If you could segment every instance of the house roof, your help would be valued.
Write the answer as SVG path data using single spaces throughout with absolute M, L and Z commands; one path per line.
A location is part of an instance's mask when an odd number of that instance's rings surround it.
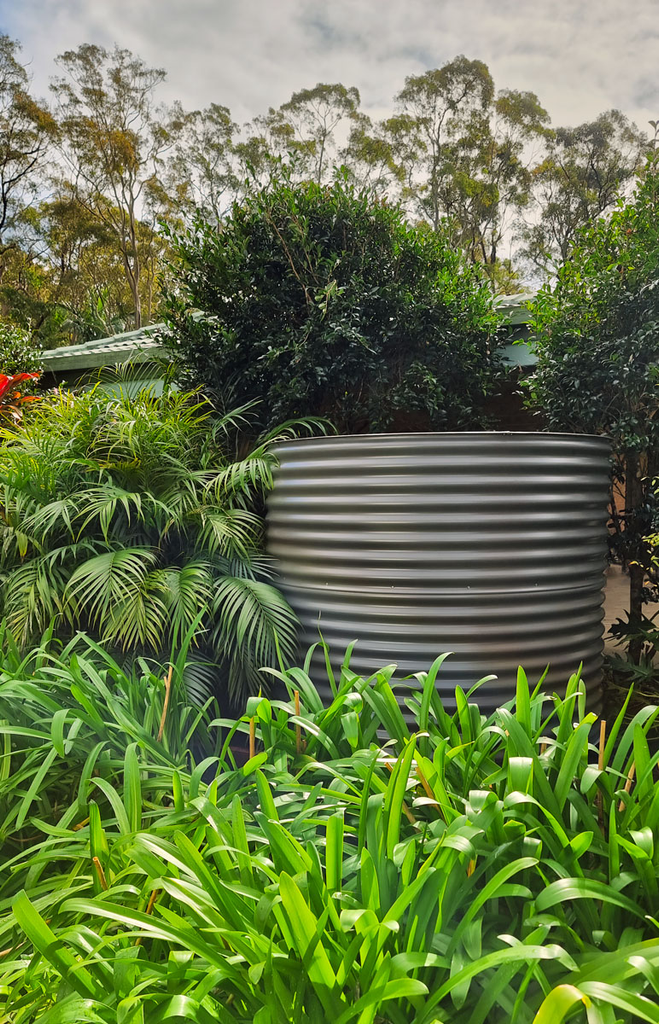
M 146 362 L 166 351 L 157 339 L 158 333 L 166 329 L 165 323 L 157 323 L 138 329 L 76 345 L 47 350 L 43 353 L 44 370 L 56 373 L 71 370 L 85 370 L 103 366 L 110 366 L 127 362 Z M 529 321 L 530 315 L 527 304 L 535 296 L 532 292 L 497 297 L 497 305 L 504 311 L 512 326 L 522 327 Z M 506 361 L 518 365 L 528 365 L 536 361 L 526 346 L 518 344 L 505 346 L 504 357 Z
M 128 362 L 143 362 L 151 359 L 164 350 L 154 335 L 166 328 L 163 322 L 130 331 L 76 345 L 66 346 L 43 352 L 43 365 L 47 371 L 56 372 L 68 370 L 82 370 Z
M 505 312 L 509 320 L 512 325 L 522 325 L 528 323 L 531 315 L 527 305 L 535 298 L 536 293 L 530 292 L 510 295 L 498 296 L 496 300 L 496 305 Z

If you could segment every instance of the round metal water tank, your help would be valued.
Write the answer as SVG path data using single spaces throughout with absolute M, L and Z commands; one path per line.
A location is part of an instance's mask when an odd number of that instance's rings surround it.
M 357 640 L 350 667 L 364 675 L 395 661 L 400 675 L 427 670 L 438 653 L 453 652 L 438 675 L 438 688 L 449 700 L 456 683 L 465 688 L 491 672 L 499 678 L 481 687 L 475 700 L 487 711 L 514 697 L 517 665 L 522 665 L 533 683 L 550 664 L 547 686 L 560 689 L 582 661 L 591 702 L 598 703 L 601 682 L 602 612 L 609 477 L 609 443 L 601 437 L 568 434 L 491 432 L 363 435 L 315 438 L 283 443 L 278 450 L 280 464 L 268 505 L 268 550 L 278 563 L 280 586 L 302 622 L 300 644 L 303 651 L 323 634 L 338 665 L 349 642 Z M 331 694 L 319 667 L 317 683 L 326 699 Z

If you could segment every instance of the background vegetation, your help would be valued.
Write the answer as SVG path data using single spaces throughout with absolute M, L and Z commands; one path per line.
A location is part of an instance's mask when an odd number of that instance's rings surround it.
M 340 166 L 359 191 L 365 187 L 403 207 L 409 220 L 446 234 L 470 261 L 482 265 L 495 291 L 518 291 L 523 273 L 542 277 L 569 249 L 579 226 L 610 210 L 635 177 L 649 140 L 619 111 L 602 112 L 593 122 L 571 128 L 551 127 L 549 115 L 534 93 L 496 88 L 486 64 L 460 55 L 439 68 L 408 77 L 393 103 L 393 115 L 375 122 L 362 110 L 358 89 L 337 82 L 297 90 L 288 101 L 239 127 L 226 107 L 212 98 L 205 109 L 192 111 L 158 101 L 165 71 L 150 67 L 130 51 L 86 44 L 58 56 L 59 73 L 48 101 L 33 97 L 18 43 L 2 35 L 0 47 L 0 314 L 48 347 L 103 336 L 161 319 L 162 287 L 168 276 L 169 243 L 158 228 L 162 221 L 175 228 L 191 224 L 199 212 L 207 223 L 219 226 L 232 203 L 271 181 L 279 160 L 293 154 L 295 180 L 331 184 Z
M 530 382 L 533 401 L 544 409 L 550 428 L 608 434 L 611 439 L 625 486 L 624 501 L 614 513 L 616 552 L 630 570 L 630 620 L 624 631 L 631 637 L 631 655 L 638 662 L 649 623 L 643 619 L 642 604 L 651 594 L 645 587 L 656 574 L 652 542 L 647 539 L 658 527 L 656 491 L 659 468 L 659 347 L 659 167 L 652 157 L 630 200 L 618 204 L 611 216 L 579 231 L 569 258 L 559 267 L 555 286 L 542 288 L 534 302 L 532 326 L 540 361 Z

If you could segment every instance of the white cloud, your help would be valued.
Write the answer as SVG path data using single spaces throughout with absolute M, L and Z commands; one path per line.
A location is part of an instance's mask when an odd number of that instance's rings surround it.
M 487 62 L 498 87 L 534 90 L 556 124 L 574 124 L 594 117 L 603 110 L 617 106 L 647 129 L 647 119 L 659 117 L 659 91 L 656 74 L 657 32 L 655 0 L 637 0 L 632 8 L 615 0 L 559 0 L 543 5 L 515 0 L 359 0 L 186 0 L 21 0 L 0 0 L 2 30 L 23 41 L 25 57 L 31 61 L 37 92 L 46 94 L 55 54 L 87 42 L 126 47 L 169 73 L 162 99 L 180 99 L 186 107 L 204 106 L 212 101 L 228 105 L 240 122 L 285 101 L 294 90 L 314 85 L 318 81 L 338 81 L 359 87 L 364 109 L 379 115 L 389 111 L 406 75 L 436 67 L 460 53 Z

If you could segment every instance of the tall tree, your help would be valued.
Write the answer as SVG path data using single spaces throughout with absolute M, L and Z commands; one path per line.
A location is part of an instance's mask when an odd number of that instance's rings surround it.
M 397 98 L 399 113 L 385 123 L 386 133 L 404 168 L 404 190 L 416 214 L 426 219 L 435 230 L 448 226 L 458 243 L 465 247 L 472 261 L 484 264 L 495 279 L 500 245 L 513 213 L 528 202 L 531 179 L 529 168 L 529 144 L 546 133 L 549 116 L 533 93 L 505 90 L 496 94 L 492 78 L 486 64 L 460 56 L 440 68 L 408 78 Z
M 596 119 L 573 128 L 558 128 L 548 138 L 546 154 L 534 170 L 534 202 L 528 212 L 532 215 L 520 225 L 518 233 L 523 255 L 536 269 L 547 275 L 555 264 L 566 261 L 579 229 L 613 208 L 619 196 L 633 180 L 650 146 L 649 138 L 618 110 L 610 110 L 599 115 Z
M 186 115 L 180 109 L 179 116 L 182 128 L 167 167 L 167 190 L 170 198 L 185 217 L 197 211 L 207 221 L 219 224 L 239 188 L 234 142 L 239 126 L 232 120 L 229 108 L 212 102 L 206 109 L 194 111 Z
M 45 105 L 38 103 L 30 94 L 30 81 L 26 70 L 19 60 L 20 44 L 6 35 L 0 35 L 0 280 L 6 266 L 5 255 L 11 249 L 19 248 L 29 227 L 29 218 L 25 216 L 43 180 L 45 155 L 57 131 L 55 121 Z
M 84 44 L 75 51 L 68 51 L 58 58 L 58 64 L 67 74 L 53 83 L 61 127 L 62 150 L 71 174 L 69 185 L 79 202 L 114 235 L 133 302 L 135 327 L 141 326 L 143 309 L 141 282 L 152 259 L 157 218 L 162 209 L 162 173 L 164 159 L 184 125 L 185 117 L 179 107 L 172 110 L 156 105 L 154 93 L 165 77 L 164 70 L 151 68 L 128 50 L 116 48 L 111 52 L 94 45 Z
M 455 174 L 447 176 L 441 193 L 445 209 L 460 242 L 466 249 L 472 261 L 482 263 L 495 280 L 500 261 L 500 248 L 503 238 L 512 226 L 512 218 L 530 202 L 532 179 L 529 150 L 537 139 L 544 136 L 549 118 L 534 93 L 502 89 L 494 100 L 488 117 L 473 117 L 453 148 Z
M 356 185 L 368 188 L 378 195 L 385 195 L 392 199 L 400 197 L 402 187 L 405 183 L 407 162 L 404 155 L 396 144 L 398 137 L 396 132 L 391 130 L 388 122 L 375 122 L 363 112 L 358 112 L 352 120 L 350 131 L 346 145 L 341 155 L 342 163 L 350 178 Z
M 315 87 L 295 92 L 289 100 L 277 109 L 271 108 L 267 115 L 255 119 L 255 134 L 263 139 L 275 155 L 296 154 L 302 175 L 320 183 L 331 177 L 332 168 L 340 158 L 342 140 L 337 130 L 344 122 L 346 142 L 350 124 L 357 118 L 360 101 L 359 91 L 353 87 L 347 88 L 339 83 L 328 84 L 318 83 Z
M 472 61 L 461 55 L 439 68 L 406 78 L 405 85 L 396 98 L 401 114 L 388 122 L 389 131 L 400 153 L 404 150 L 408 167 L 408 191 L 416 202 L 418 211 L 436 231 L 447 214 L 445 203 L 446 181 L 454 178 L 456 144 L 464 135 L 467 123 L 474 128 L 486 118 L 494 98 L 494 83 L 487 67 L 482 61 Z
M 26 328 L 46 348 L 102 337 L 128 329 L 133 322 L 134 304 L 114 232 L 83 205 L 72 190 L 60 186 L 54 193 L 30 209 L 31 245 L 27 248 L 16 248 L 7 254 L 6 271 L 0 285 L 0 312 Z M 140 277 L 140 297 L 145 319 L 150 320 L 157 309 L 159 294 L 156 277 L 161 275 L 165 255 L 166 239 L 138 221 L 137 231 L 142 250 L 143 268 Z

